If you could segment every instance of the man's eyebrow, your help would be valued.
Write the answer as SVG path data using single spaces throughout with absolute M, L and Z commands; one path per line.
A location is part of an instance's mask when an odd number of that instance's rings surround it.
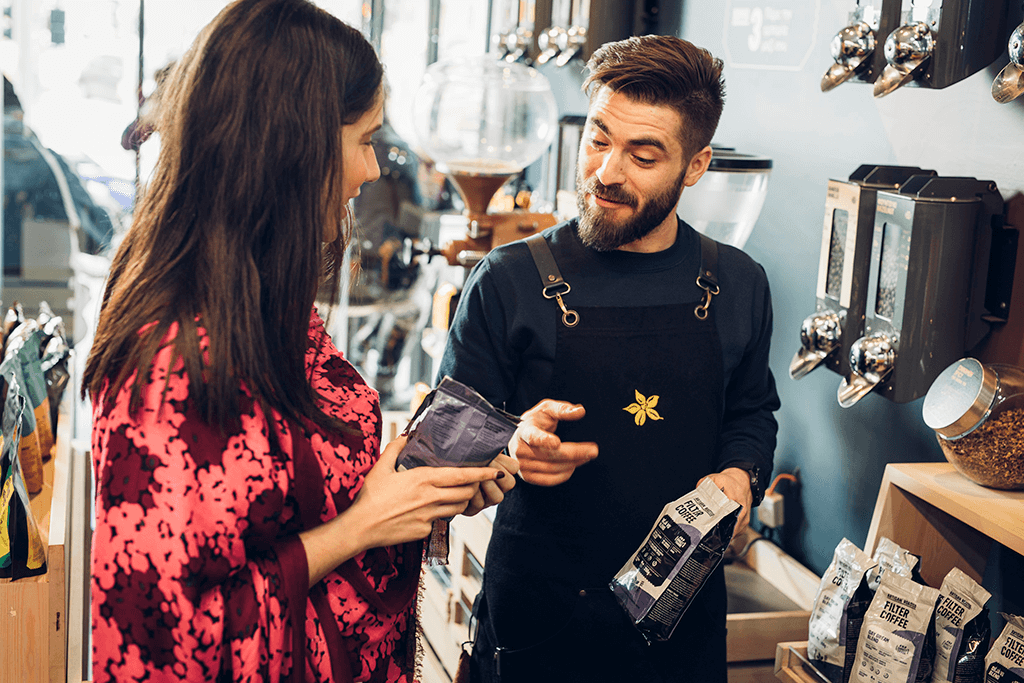
M 627 145 L 631 147 L 638 147 L 645 146 L 655 148 L 667 154 L 668 152 L 666 145 L 660 140 L 654 137 L 647 136 L 645 137 L 635 138 L 627 141 Z M 611 138 L 611 134 L 606 124 L 600 118 L 594 117 L 590 119 L 593 124 Z

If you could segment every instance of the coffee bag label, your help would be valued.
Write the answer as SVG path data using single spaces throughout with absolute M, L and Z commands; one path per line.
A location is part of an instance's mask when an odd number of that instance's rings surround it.
M 985 666 L 986 674 L 985 683 L 1016 683 L 1024 678 L 1024 617 L 1010 614 L 1002 613 L 1007 622 L 999 637 L 994 641 L 988 654 L 985 659 Z
M 718 565 L 730 541 L 740 506 L 730 499 L 709 480 L 705 478 L 695 490 L 665 506 L 644 542 L 619 571 L 609 585 L 613 593 L 637 628 L 648 638 L 667 640 L 690 604 L 706 580 Z
M 928 631 L 940 590 L 914 582 L 888 571 L 883 576 L 866 614 L 858 642 L 851 680 L 860 683 L 913 683 L 917 676 Z
M 845 666 L 848 628 L 847 606 L 868 570 L 877 564 L 868 555 L 845 537 L 835 549 L 832 562 L 823 576 L 813 605 L 809 623 L 808 654 L 812 660 L 821 661 L 841 669 Z M 850 648 L 856 643 L 849 643 Z
M 932 683 L 955 683 L 957 671 L 957 664 L 964 642 L 965 629 L 968 623 L 980 615 L 991 594 L 958 568 L 954 567 L 946 576 L 940 589 L 940 597 L 935 613 L 936 647 Z

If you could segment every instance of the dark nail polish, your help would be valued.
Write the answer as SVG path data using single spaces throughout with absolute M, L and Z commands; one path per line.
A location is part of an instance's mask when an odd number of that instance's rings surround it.
M 505 475 L 505 473 L 503 472 L 498 472 L 497 476 L 495 477 L 496 481 L 498 479 L 502 479 Z

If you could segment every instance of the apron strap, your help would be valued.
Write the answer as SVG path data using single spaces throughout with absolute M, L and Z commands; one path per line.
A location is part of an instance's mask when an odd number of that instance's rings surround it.
M 562 322 L 567 328 L 575 327 L 579 321 L 579 316 L 577 312 L 566 307 L 561 296 L 569 293 L 571 289 L 570 285 L 563 279 L 548 245 L 542 234 L 537 233 L 524 240 L 529 248 L 541 278 L 542 282 L 542 295 L 547 299 L 556 299 L 558 305 L 562 311 Z
M 696 279 L 697 286 L 704 290 L 703 298 L 700 304 L 695 308 L 694 313 L 699 320 L 706 320 L 712 297 L 719 294 L 720 290 L 717 278 L 718 266 L 718 245 L 716 241 L 699 232 L 701 250 L 700 254 L 701 258 L 700 271 Z

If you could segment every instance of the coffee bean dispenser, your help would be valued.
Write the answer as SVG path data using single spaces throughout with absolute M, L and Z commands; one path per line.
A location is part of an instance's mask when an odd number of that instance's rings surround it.
M 821 91 L 826 92 L 849 80 L 853 82 L 873 83 L 886 65 L 883 47 L 884 40 L 900 23 L 901 8 L 898 2 L 878 0 L 858 0 L 850 14 L 847 25 L 838 31 L 832 40 L 830 48 L 834 63 L 827 70 L 821 81 Z
M 901 25 L 884 38 L 884 53 L 887 63 L 874 83 L 874 97 L 886 96 L 904 85 L 939 89 L 954 84 L 979 71 L 1001 56 L 1002 42 L 993 36 L 1006 36 L 1008 2 L 1003 0 L 901 0 Z M 887 0 L 888 5 L 900 0 Z
M 994 233 L 1003 231 L 1003 200 L 994 182 L 964 177 L 916 176 L 910 178 L 897 190 L 877 192 L 866 301 L 864 335 L 851 345 L 849 361 L 851 370 L 838 389 L 839 404 L 849 408 L 873 390 L 898 404 L 923 396 L 941 371 L 981 341 L 991 325 L 1005 320 L 996 306 L 986 305 L 986 289 L 990 275 L 990 250 Z
M 880 190 L 897 190 L 908 179 L 916 175 L 935 176 L 935 171 L 903 166 L 879 166 L 867 164 L 856 169 L 846 181 L 832 179 L 828 183 L 816 294 L 816 312 L 804 320 L 800 332 L 801 346 L 792 359 L 789 372 L 792 379 L 799 379 L 821 364 L 843 376 L 849 375 L 849 354 L 852 344 L 863 334 L 866 290 L 874 228 L 876 196 Z

